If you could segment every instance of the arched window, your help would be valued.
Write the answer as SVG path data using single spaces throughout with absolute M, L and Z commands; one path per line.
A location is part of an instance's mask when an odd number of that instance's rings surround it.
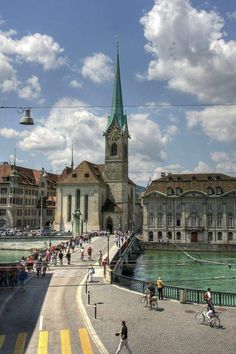
M 167 238 L 170 239 L 172 239 L 172 232 L 170 230 L 167 234 Z
M 117 154 L 117 147 L 116 143 L 113 143 L 111 147 L 111 154 L 112 156 L 116 156 Z
M 181 232 L 177 232 L 177 240 L 181 240 Z
M 223 191 L 221 187 L 217 186 L 216 189 L 216 194 L 220 195 L 221 193 L 222 195 Z
M 213 239 L 213 233 L 212 232 L 208 232 L 208 242 L 211 242 Z
M 228 232 L 227 238 L 228 236 L 228 241 L 233 241 L 233 233 L 232 232 Z
M 218 232 L 217 237 L 218 241 L 221 241 L 222 239 L 222 232 Z
M 177 214 L 176 217 L 176 226 L 181 226 L 181 214 Z
M 162 239 L 162 232 L 160 231 L 158 231 L 158 238 L 159 240 Z
M 153 232 L 151 231 L 149 231 L 148 236 L 148 241 L 153 241 Z

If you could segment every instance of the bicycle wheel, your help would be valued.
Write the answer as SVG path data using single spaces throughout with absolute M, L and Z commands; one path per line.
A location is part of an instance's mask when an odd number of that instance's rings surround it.
M 146 296 L 142 296 L 140 299 L 140 303 L 143 303 L 144 305 L 146 298 Z
M 217 317 L 213 317 L 212 322 L 212 326 L 218 328 L 220 327 L 220 319 Z
M 195 319 L 198 324 L 203 324 L 205 320 L 205 317 L 203 313 L 201 312 L 197 312 L 195 315 Z
M 151 303 L 151 309 L 156 310 L 158 309 L 158 304 L 157 300 L 152 300 Z

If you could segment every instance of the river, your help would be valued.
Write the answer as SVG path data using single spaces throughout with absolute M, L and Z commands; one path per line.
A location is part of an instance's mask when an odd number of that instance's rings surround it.
M 0 263 L 12 262 L 16 262 L 19 261 L 23 256 L 27 257 L 33 252 L 21 250 L 0 250 Z
M 201 264 L 192 262 L 182 251 L 161 251 L 147 250 L 137 259 L 137 263 L 134 272 L 133 277 L 142 280 L 156 282 L 158 277 L 162 277 L 166 285 L 197 289 L 206 289 L 210 287 L 212 291 L 219 291 L 236 293 L 236 252 L 188 252 L 192 257 L 213 262 L 218 262 L 223 264 L 205 263 Z M 227 265 L 231 264 L 231 268 Z

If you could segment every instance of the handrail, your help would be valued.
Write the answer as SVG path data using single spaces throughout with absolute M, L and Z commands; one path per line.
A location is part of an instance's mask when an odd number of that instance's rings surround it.
M 172 286 L 166 285 L 163 290 L 163 297 L 171 299 L 180 300 L 181 298 L 182 292 L 184 292 L 186 297 L 186 301 L 192 303 L 205 304 L 204 297 L 205 290 L 199 289 L 194 289 Z M 127 288 L 133 291 L 144 293 L 147 287 L 148 282 L 146 281 L 136 279 L 121 275 L 112 271 L 111 274 L 111 283 L 116 284 L 122 287 Z M 236 307 L 236 293 L 212 292 L 212 299 L 213 303 L 217 306 Z M 157 294 L 157 288 L 155 287 L 156 291 Z

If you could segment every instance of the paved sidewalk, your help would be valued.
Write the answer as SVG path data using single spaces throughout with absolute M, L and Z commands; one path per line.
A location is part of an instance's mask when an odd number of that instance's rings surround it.
M 88 305 L 88 294 L 86 294 L 84 286 L 81 295 L 83 305 L 92 326 L 95 333 L 105 348 L 105 350 L 99 350 L 103 354 L 112 354 L 116 352 L 120 339 L 113 334 L 121 329 L 121 320 L 126 320 L 129 334 L 129 343 L 133 354 L 154 354 L 158 353 L 173 354 L 179 353 L 184 354 L 236 354 L 236 308 L 215 308 L 220 312 L 221 328 L 212 328 L 207 324 L 200 325 L 195 322 L 195 313 L 203 308 L 203 305 L 189 304 L 180 304 L 179 302 L 165 299 L 158 302 L 158 311 L 147 309 L 140 302 L 141 295 L 119 287 L 105 283 L 103 277 L 103 270 L 102 267 L 96 270 L 94 282 L 89 284 L 87 289 L 90 293 L 90 305 Z M 95 308 L 94 303 L 101 303 L 97 305 L 97 319 L 95 319 Z M 117 250 L 114 245 L 110 252 L 113 253 Z M 127 353 L 125 348 L 122 353 Z

